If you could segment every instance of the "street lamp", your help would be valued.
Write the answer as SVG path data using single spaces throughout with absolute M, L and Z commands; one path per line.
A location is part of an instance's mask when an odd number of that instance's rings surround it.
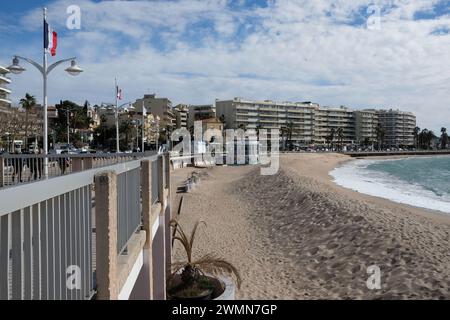
M 48 176 L 48 157 L 47 159 L 48 151 L 48 121 L 47 114 L 48 110 L 47 81 L 48 76 L 54 68 L 63 63 L 71 61 L 71 65 L 65 71 L 74 76 L 79 75 L 84 70 L 77 66 L 76 59 L 75 57 L 58 61 L 49 66 L 48 67 L 47 55 L 47 51 L 48 50 L 44 49 L 43 58 L 43 64 L 42 66 L 30 59 L 18 56 L 14 56 L 12 65 L 8 69 L 14 74 L 19 74 L 27 70 L 19 65 L 21 59 L 29 63 L 38 69 L 41 73 L 43 77 L 43 91 L 44 125 L 43 142 L 44 146 L 44 175 L 46 179 Z M 45 8 L 43 9 L 44 21 L 48 20 L 47 19 L 47 9 Z
M 120 153 L 120 144 L 119 121 L 119 109 L 127 105 L 131 105 L 132 103 L 133 102 L 128 102 L 123 104 L 119 106 L 117 105 L 117 101 L 116 102 L 115 118 L 116 122 L 116 153 Z M 117 100 L 117 97 L 116 99 Z

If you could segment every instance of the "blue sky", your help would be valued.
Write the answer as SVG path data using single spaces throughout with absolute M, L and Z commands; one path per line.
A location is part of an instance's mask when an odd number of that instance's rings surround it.
M 113 101 L 114 95 L 114 77 L 118 77 L 126 100 L 133 100 L 149 92 L 168 97 L 175 103 L 211 103 L 215 98 L 230 99 L 237 96 L 253 99 L 271 99 L 279 101 L 314 101 L 327 106 L 345 105 L 354 108 L 396 108 L 413 111 L 418 115 L 419 125 L 437 130 L 442 126 L 450 127 L 450 0 L 272 0 L 266 1 L 250 0 L 104 1 L 80 0 L 26 1 L 3 0 L 0 15 L 0 64 L 9 66 L 12 55 L 16 54 L 42 61 L 42 5 L 49 8 L 49 22 L 59 34 L 58 59 L 77 56 L 79 63 L 87 72 L 76 78 L 68 77 L 61 66 L 52 73 L 49 84 L 51 104 L 66 98 L 81 103 L 86 99 L 93 103 Z M 16 103 L 27 91 L 41 99 L 41 83 L 38 72 L 25 65 L 28 70 L 23 75 L 13 76 L 12 97 Z M 81 30 L 66 29 L 67 6 L 75 3 L 79 5 L 82 13 Z

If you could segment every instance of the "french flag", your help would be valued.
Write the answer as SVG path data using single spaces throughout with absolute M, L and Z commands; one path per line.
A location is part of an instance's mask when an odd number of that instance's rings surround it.
M 44 20 L 44 49 L 48 51 L 47 52 L 51 53 L 52 57 L 56 55 L 57 43 L 57 33 L 50 28 L 46 20 Z

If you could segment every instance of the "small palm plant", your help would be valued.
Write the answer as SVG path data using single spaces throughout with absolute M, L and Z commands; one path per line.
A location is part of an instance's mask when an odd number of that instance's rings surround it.
M 238 287 L 240 287 L 242 281 L 238 270 L 229 262 L 212 254 L 207 254 L 199 259 L 194 260 L 193 255 L 193 247 L 196 233 L 200 224 L 207 224 L 203 221 L 196 222 L 191 232 L 190 237 L 185 233 L 182 227 L 177 220 L 171 220 L 170 224 L 174 231 L 173 241 L 179 241 L 182 245 L 186 254 L 186 261 L 180 262 L 176 262 L 172 264 L 174 271 L 169 278 L 169 295 L 188 298 L 197 296 L 208 290 L 212 291 L 213 286 L 207 274 L 216 274 L 220 272 L 224 272 L 234 276 Z M 170 288 L 170 283 L 178 274 L 181 280 L 181 284 Z

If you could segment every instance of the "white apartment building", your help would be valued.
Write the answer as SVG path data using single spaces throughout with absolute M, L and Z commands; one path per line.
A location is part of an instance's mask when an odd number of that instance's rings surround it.
M 378 111 L 374 109 L 367 109 L 361 110 L 354 111 L 355 123 L 355 128 L 356 144 L 361 145 L 367 142 L 373 143 L 377 141 L 377 128 L 379 123 L 378 120 Z
M 216 116 L 224 120 L 226 129 L 235 129 L 239 128 L 250 129 L 285 129 L 292 126 L 292 142 L 305 146 L 311 145 L 322 146 L 330 145 L 331 136 L 334 142 L 342 142 L 346 146 L 360 145 L 367 141 L 376 142 L 377 138 L 377 128 L 380 123 L 385 132 L 384 146 L 414 145 L 413 130 L 416 125 L 416 118 L 412 113 L 406 112 L 369 109 L 363 110 L 353 110 L 343 106 L 335 108 L 322 107 L 315 103 L 307 102 L 276 102 L 268 100 L 260 101 L 246 100 L 239 97 L 232 100 L 216 101 Z
M 241 98 L 234 98 L 233 100 L 223 101 L 216 101 L 216 112 L 218 117 L 224 119 L 227 130 L 231 128 L 256 129 L 276 129 L 280 130 L 284 128 L 292 127 L 292 141 L 296 143 L 311 144 L 314 139 L 314 121 L 315 109 L 318 105 L 308 102 L 297 103 L 289 102 L 276 102 L 268 100 L 262 101 L 257 101 L 245 100 Z
M 11 81 L 6 75 L 10 72 L 7 68 L 0 66 L 0 105 L 5 106 L 9 106 L 11 105 L 11 101 L 9 98 L 10 93 L 11 95 L 11 90 L 7 89 L 7 85 L 11 83 Z
M 343 106 L 338 108 L 322 107 L 317 106 L 315 109 L 315 119 L 314 127 L 315 133 L 314 140 L 316 144 L 324 146 L 328 144 L 329 140 L 333 137 L 333 141 L 341 141 L 340 138 L 342 138 L 342 143 L 346 145 L 352 145 L 355 141 L 355 121 L 353 111 Z M 341 132 L 342 137 L 339 136 Z
M 384 144 L 387 146 L 397 147 L 406 146 L 414 146 L 414 136 L 413 132 L 416 125 L 416 117 L 413 113 L 390 109 L 390 110 L 377 110 L 378 120 L 382 128 L 384 128 L 385 133 L 384 138 Z

